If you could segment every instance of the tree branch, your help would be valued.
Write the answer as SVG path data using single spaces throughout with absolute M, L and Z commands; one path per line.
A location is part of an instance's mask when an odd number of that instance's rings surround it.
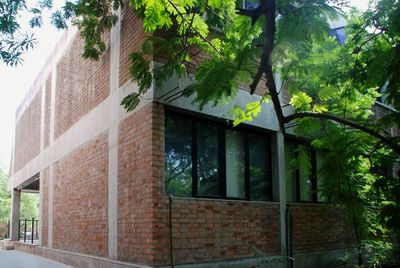
M 265 27 L 264 42 L 262 58 L 256 75 L 253 80 L 252 84 L 250 86 L 251 92 L 249 93 L 253 94 L 261 78 L 264 72 L 266 76 L 266 87 L 268 88 L 274 107 L 281 131 L 284 133 L 285 131 L 283 110 L 280 101 L 275 82 L 271 64 L 270 63 L 270 57 L 272 50 L 274 46 L 274 42 L 276 27 L 275 13 L 276 13 L 276 0 L 266 0 L 261 2 L 262 4 L 262 9 L 265 13 L 266 18 L 265 23 Z
M 400 154 L 400 147 L 393 139 L 383 136 L 379 132 L 372 129 L 359 124 L 353 121 L 339 117 L 330 114 L 326 114 L 311 112 L 300 112 L 284 117 L 284 125 L 296 119 L 307 118 L 317 118 L 334 121 L 341 124 L 357 129 L 370 135 L 376 138 L 386 145 L 392 149 L 398 154 Z

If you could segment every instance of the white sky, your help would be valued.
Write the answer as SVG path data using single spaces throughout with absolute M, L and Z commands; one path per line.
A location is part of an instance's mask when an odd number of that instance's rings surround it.
M 62 33 L 56 30 L 54 27 L 50 26 L 45 22 L 44 26 L 37 31 L 38 45 L 24 56 L 24 60 L 23 64 L 16 67 L 9 67 L 0 61 L 0 161 L 7 169 L 7 173 L 11 157 L 11 151 L 15 125 L 15 112 L 28 90 L 44 65 L 47 57 L 51 52 L 57 41 L 61 37 Z M 368 0 L 350 0 L 351 4 L 361 9 L 366 9 L 368 5 Z

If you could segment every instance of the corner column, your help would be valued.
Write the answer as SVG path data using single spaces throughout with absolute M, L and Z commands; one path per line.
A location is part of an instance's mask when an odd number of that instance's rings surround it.
M 118 92 L 119 86 L 119 66 L 120 44 L 120 33 L 121 7 L 116 13 L 119 19 L 115 26 L 112 28 L 110 38 L 111 39 L 110 46 L 110 87 L 109 91 L 110 99 L 110 107 L 109 111 L 110 115 L 110 123 L 108 135 L 108 258 L 116 260 L 118 257 L 118 182 L 118 148 L 119 126 L 119 120 L 120 100 Z
M 276 135 L 276 141 L 275 146 L 277 161 L 276 160 L 277 168 L 277 177 L 279 182 L 278 185 L 279 200 L 280 220 L 280 229 L 281 251 L 282 257 L 287 255 L 287 244 L 286 221 L 286 201 L 287 203 L 286 194 L 286 189 L 285 166 L 285 152 L 284 135 L 280 130 Z
M 11 212 L 10 235 L 11 241 L 18 241 L 19 239 L 18 235 L 19 231 L 19 225 L 20 211 L 20 207 L 21 191 L 13 188 L 11 198 L 12 198 L 11 203 L 12 201 Z

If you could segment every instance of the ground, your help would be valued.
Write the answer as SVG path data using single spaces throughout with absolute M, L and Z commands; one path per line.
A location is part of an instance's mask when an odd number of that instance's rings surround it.
M 66 265 L 49 260 L 39 256 L 26 253 L 14 250 L 4 250 L 0 249 L 0 267 L 15 268 L 27 268 L 25 267 L 34 268 L 72 268 Z

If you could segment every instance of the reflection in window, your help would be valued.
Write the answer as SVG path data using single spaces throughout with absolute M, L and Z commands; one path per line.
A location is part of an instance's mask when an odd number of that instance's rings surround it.
M 165 185 L 167 194 L 179 196 L 192 196 L 192 159 L 191 154 L 192 150 L 191 131 L 192 123 L 190 121 L 178 116 L 166 116 L 165 133 Z
M 290 141 L 285 141 L 285 162 L 286 196 L 288 202 L 312 202 L 316 201 L 315 183 L 315 171 L 313 167 L 315 160 L 313 162 L 313 154 L 315 154 L 310 147 Z
M 297 170 L 295 160 L 296 162 L 296 156 L 295 152 L 296 148 L 295 144 L 290 142 L 286 142 L 285 145 L 285 166 L 286 188 L 286 197 L 288 202 L 295 202 L 297 201 L 296 194 L 296 174 Z
M 298 163 L 299 177 L 300 197 L 300 201 L 312 202 L 313 201 L 312 190 L 312 181 L 311 158 L 311 151 L 309 147 L 302 146 L 298 146 Z
M 227 197 L 246 198 L 245 187 L 245 157 L 244 136 L 241 132 L 229 130 L 225 131 L 226 153 L 225 151 L 226 159 L 226 181 Z
M 165 115 L 165 181 L 166 193 L 178 196 L 213 197 L 221 197 L 271 201 L 271 181 L 269 161 L 269 139 L 267 134 L 257 134 L 249 130 L 240 128 L 233 129 L 225 125 L 177 114 L 172 112 Z
M 271 187 L 269 178 L 268 161 L 268 148 L 266 139 L 259 135 L 249 134 L 249 161 L 250 183 L 250 195 L 252 200 L 271 200 L 270 191 Z
M 327 187 L 326 182 L 326 178 L 324 177 L 323 166 L 324 166 L 323 155 L 321 152 L 317 152 L 316 156 L 317 158 L 317 175 L 318 195 L 318 201 L 327 202 L 329 199 L 327 195 L 327 189 L 324 189 Z
M 220 196 L 219 173 L 219 150 L 218 128 L 210 125 L 199 123 L 197 126 L 197 155 L 198 183 L 198 194 L 201 196 Z

